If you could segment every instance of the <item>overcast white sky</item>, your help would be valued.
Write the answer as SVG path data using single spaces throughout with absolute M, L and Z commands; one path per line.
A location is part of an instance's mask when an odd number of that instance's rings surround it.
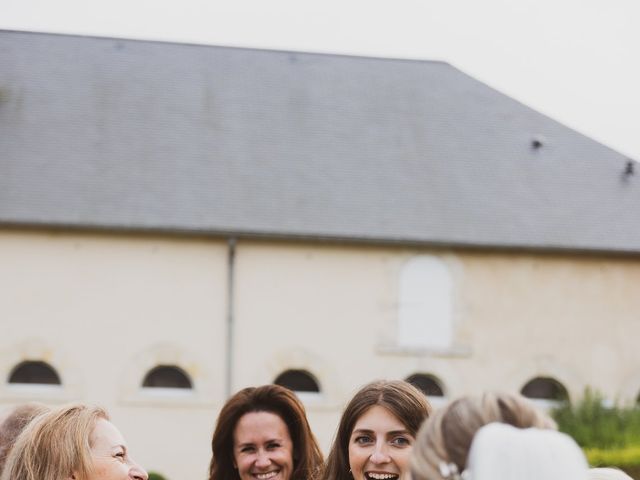
M 326 0 L 322 1 L 286 0 L 0 0 L 0 28 L 7 29 L 57 32 L 223 45 L 395 57 L 444 60 L 505 93 L 636 160 L 640 160 L 640 27 L 640 0 Z

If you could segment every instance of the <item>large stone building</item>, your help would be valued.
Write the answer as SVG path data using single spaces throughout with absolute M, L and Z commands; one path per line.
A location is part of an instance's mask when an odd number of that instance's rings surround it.
M 446 63 L 365 58 L 0 31 L 0 408 L 33 399 L 53 404 L 79 399 L 107 406 L 143 465 L 174 480 L 204 478 L 216 414 L 228 395 L 241 387 L 277 381 L 300 389 L 313 426 L 326 449 L 341 409 L 356 387 L 375 378 L 413 378 L 433 394 L 434 401 L 486 389 L 521 390 L 538 397 L 579 396 L 587 385 L 602 390 L 609 398 L 634 402 L 640 391 L 640 294 L 640 174 L 632 161 L 480 83 Z

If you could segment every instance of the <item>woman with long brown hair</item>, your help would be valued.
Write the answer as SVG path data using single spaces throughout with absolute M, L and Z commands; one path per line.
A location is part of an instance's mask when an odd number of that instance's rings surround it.
M 303 405 L 292 391 L 277 385 L 266 385 L 259 387 L 251 387 L 243 389 L 230 398 L 220 412 L 212 440 L 212 457 L 209 470 L 209 480 L 315 480 L 322 469 L 323 458 L 314 436 L 311 431 Z
M 409 456 L 419 427 L 431 412 L 431 407 L 424 394 L 412 385 L 404 381 L 377 381 L 364 386 L 355 395 L 347 406 L 342 416 L 334 442 L 329 454 L 323 480 L 398 480 L 408 472 Z

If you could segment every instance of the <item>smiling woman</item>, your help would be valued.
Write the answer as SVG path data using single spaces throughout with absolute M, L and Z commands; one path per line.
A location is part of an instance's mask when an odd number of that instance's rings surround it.
M 38 416 L 20 434 L 9 456 L 1 478 L 5 480 L 58 480 L 63 479 L 86 480 L 148 480 L 147 472 L 131 459 L 124 439 L 116 427 L 111 423 L 105 410 L 80 404 L 76 404 L 59 408 Z
M 322 455 L 308 424 L 304 408 L 293 392 L 279 385 L 264 385 L 266 386 L 245 388 L 230 398 L 221 410 L 212 441 L 212 456 L 210 467 L 209 480 L 313 480 L 318 477 L 322 466 Z
M 346 408 L 342 416 L 334 443 L 329 454 L 323 480 L 400 480 L 408 471 L 408 462 L 417 431 L 422 423 L 429 415 L 431 408 L 424 394 L 408 382 L 400 381 L 379 381 L 367 385 L 358 391 Z
M 242 416 L 236 426 L 234 434 L 234 466 L 237 470 L 241 480 L 251 480 L 255 477 L 259 480 L 282 479 L 290 479 L 293 468 L 293 447 L 290 435 L 287 427 L 283 420 L 276 414 L 269 412 L 251 412 Z

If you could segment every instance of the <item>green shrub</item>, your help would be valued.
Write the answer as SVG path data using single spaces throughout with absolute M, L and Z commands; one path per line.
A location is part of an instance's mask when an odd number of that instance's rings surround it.
M 600 393 L 587 389 L 582 399 L 575 406 L 565 403 L 551 413 L 558 424 L 559 430 L 571 435 L 581 447 L 586 449 L 619 450 L 629 447 L 640 447 L 640 409 L 633 407 L 623 407 L 619 406 L 607 407 L 603 405 L 603 397 Z
M 151 471 L 151 472 L 148 473 L 148 480 L 166 480 L 165 477 L 156 472 Z
M 607 467 L 614 466 L 620 468 L 628 473 L 633 478 L 640 478 L 640 446 L 632 446 L 619 449 L 610 450 L 594 448 L 586 448 L 585 451 L 589 464 L 593 467 Z

